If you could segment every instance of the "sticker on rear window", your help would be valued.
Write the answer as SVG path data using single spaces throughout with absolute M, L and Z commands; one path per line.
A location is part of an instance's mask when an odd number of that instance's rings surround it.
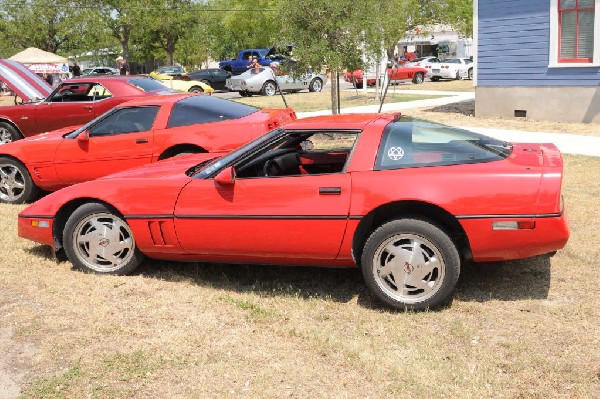
M 388 150 L 387 154 L 389 158 L 395 161 L 400 160 L 404 155 L 404 150 L 400 147 L 394 146 L 396 147 L 392 147 Z

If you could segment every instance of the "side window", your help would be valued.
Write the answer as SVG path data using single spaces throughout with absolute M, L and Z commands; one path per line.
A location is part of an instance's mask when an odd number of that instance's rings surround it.
M 91 88 L 87 94 L 89 101 L 97 101 L 112 97 L 113 95 L 110 91 L 100 84 L 96 84 L 91 87 Z
M 151 130 L 158 111 L 161 108 L 157 106 L 150 106 L 146 107 L 142 107 L 122 108 L 111 114 L 90 128 L 89 133 L 91 137 L 98 137 L 137 132 L 143 132 Z
M 281 141 L 276 142 L 258 154 L 236 166 L 236 173 L 239 178 L 265 178 L 289 176 L 299 176 L 340 173 L 344 170 L 358 136 L 358 132 L 346 132 L 333 131 L 329 132 L 306 132 L 291 134 L 283 137 Z
M 250 52 L 244 52 L 242 55 L 242 60 L 246 60 L 253 54 Z

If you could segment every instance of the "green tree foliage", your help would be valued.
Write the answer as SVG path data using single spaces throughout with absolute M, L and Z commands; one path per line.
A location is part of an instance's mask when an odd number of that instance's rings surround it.
M 440 15 L 440 19 L 454 27 L 459 33 L 466 37 L 473 37 L 473 0 L 444 0 L 445 6 L 443 9 L 443 14 Z
M 68 54 L 87 48 L 93 43 L 97 43 L 103 35 L 101 34 L 102 28 L 99 22 L 99 15 L 96 9 L 84 7 L 88 2 L 61 0 L 50 2 L 44 0 L 1 0 L 0 5 L 0 37 L 2 41 L 0 51 L 9 56 L 28 47 L 36 47 L 53 53 Z
M 212 0 L 207 2 L 206 9 L 211 10 L 203 14 L 203 18 L 197 23 L 204 23 L 207 27 L 206 32 L 209 37 L 211 54 L 214 59 L 234 58 L 240 50 L 246 48 L 266 48 L 282 40 L 281 35 L 282 19 L 276 11 L 281 0 Z
M 311 65 L 315 70 L 319 70 L 325 65 L 331 70 L 332 94 L 332 109 L 336 114 L 338 103 L 337 89 L 339 72 L 348 67 L 358 66 L 360 58 L 359 48 L 362 42 L 364 28 L 361 22 L 362 18 L 355 1 L 349 0 L 281 0 L 279 12 L 282 19 L 284 36 L 295 43 L 294 55 L 301 65 Z

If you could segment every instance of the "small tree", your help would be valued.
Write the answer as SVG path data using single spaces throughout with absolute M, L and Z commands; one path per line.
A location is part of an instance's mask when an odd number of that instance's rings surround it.
M 308 65 L 312 66 L 314 70 L 319 70 L 326 66 L 331 72 L 331 102 L 333 114 L 337 114 L 339 101 L 338 92 L 339 72 L 346 68 L 355 68 L 360 58 L 360 49 L 362 33 L 361 15 L 355 1 L 349 0 L 281 0 L 279 6 L 279 13 L 281 17 L 284 35 L 288 40 L 295 43 L 294 56 L 299 62 L 300 67 Z

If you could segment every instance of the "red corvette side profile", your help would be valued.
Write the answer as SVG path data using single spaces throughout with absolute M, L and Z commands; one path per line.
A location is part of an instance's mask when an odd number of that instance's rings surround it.
M 0 144 L 11 142 L 36 134 L 70 126 L 83 124 L 103 114 L 120 103 L 137 98 L 176 93 L 159 82 L 147 77 L 133 76 L 87 76 L 80 78 L 65 80 L 53 89 L 39 77 L 17 62 L 6 60 L 0 60 L 0 78 L 23 102 L 17 105 L 0 107 Z
M 411 82 L 415 84 L 422 84 L 427 73 L 426 69 L 422 67 L 417 67 L 401 66 L 394 68 L 387 68 L 387 74 L 391 84 L 395 84 L 403 82 Z M 351 83 L 360 89 L 363 85 L 363 78 L 364 70 L 356 70 L 352 72 L 347 72 L 344 74 L 344 78 L 347 82 Z M 375 85 L 376 81 L 374 73 L 368 75 L 366 80 L 368 86 Z
M 207 153 L 175 158 L 72 186 L 46 196 L 19 213 L 19 236 L 51 246 L 58 256 L 66 256 L 77 269 L 103 274 L 127 274 L 140 265 L 145 257 L 189 261 L 360 267 L 367 286 L 377 298 L 393 308 L 418 310 L 439 306 L 450 300 L 460 274 L 461 263 L 517 259 L 555 252 L 566 244 L 569 234 L 561 193 L 563 162 L 559 150 L 552 144 L 509 144 L 485 136 L 429 122 L 388 114 L 320 116 L 291 122 L 220 158 Z
M 11 203 L 28 202 L 37 196 L 40 190 L 54 191 L 66 186 L 100 177 L 108 174 L 182 154 L 209 152 L 228 152 L 277 127 L 295 119 L 296 115 L 292 109 L 261 109 L 222 99 L 190 94 L 152 97 L 123 103 L 100 117 L 79 128 L 73 127 L 61 129 L 5 144 L 0 146 L 0 202 Z

